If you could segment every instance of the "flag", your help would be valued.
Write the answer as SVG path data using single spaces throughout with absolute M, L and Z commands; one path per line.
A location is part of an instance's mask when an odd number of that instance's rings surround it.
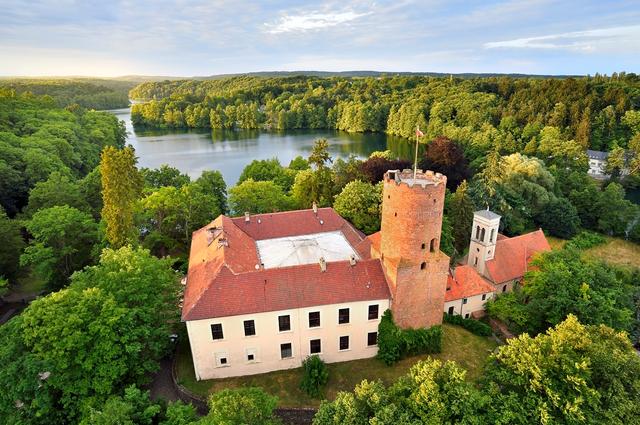
M 423 137 L 424 135 L 417 126 L 416 131 L 416 137 Z

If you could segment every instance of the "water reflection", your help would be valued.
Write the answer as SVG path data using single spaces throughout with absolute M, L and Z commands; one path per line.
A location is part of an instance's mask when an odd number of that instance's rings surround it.
M 235 184 L 243 168 L 254 159 L 266 159 L 277 157 L 284 166 L 298 155 L 308 156 L 316 139 L 325 137 L 328 141 L 330 154 L 334 157 L 347 158 L 350 154 L 362 158 L 368 157 L 373 151 L 389 149 L 398 157 L 412 159 L 414 144 L 404 139 L 384 134 L 364 133 L 350 133 L 328 130 L 294 130 L 266 132 L 257 130 L 220 130 L 204 131 L 200 130 L 142 129 L 134 129 L 130 119 L 129 108 L 110 111 L 124 121 L 129 134 L 128 141 L 136 150 L 140 166 L 145 167 L 156 168 L 163 164 L 168 164 L 196 178 L 205 170 L 220 170 L 229 186 Z

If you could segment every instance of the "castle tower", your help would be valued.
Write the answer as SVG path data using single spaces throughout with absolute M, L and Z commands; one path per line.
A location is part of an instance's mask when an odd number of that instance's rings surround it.
M 392 310 L 395 322 L 401 327 L 428 327 L 441 323 L 449 262 L 449 257 L 440 251 L 440 243 L 446 181 L 446 177 L 438 173 L 417 171 L 415 180 L 413 170 L 391 170 L 384 174 L 381 229 L 380 254 L 385 272 L 389 281 L 392 295 Z
M 485 262 L 494 258 L 496 242 L 498 233 L 501 216 L 492 212 L 487 209 L 475 212 L 474 217 L 468 257 L 468 264 L 476 269 L 481 275 L 485 275 Z

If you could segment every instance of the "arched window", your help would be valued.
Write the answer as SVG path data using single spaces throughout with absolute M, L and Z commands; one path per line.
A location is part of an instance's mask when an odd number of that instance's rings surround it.
M 485 228 L 482 228 L 481 233 L 480 239 L 483 243 L 485 240 Z
M 480 228 L 478 225 L 476 228 L 476 233 L 475 238 L 478 239 L 479 239 L 480 235 Z
M 430 252 L 435 252 L 436 248 L 436 240 L 437 239 L 433 238 L 430 243 Z
M 491 229 L 490 238 L 490 242 L 494 243 L 492 242 L 494 242 L 495 229 Z
M 426 262 L 422 262 L 420 267 L 422 271 L 423 270 L 426 268 Z

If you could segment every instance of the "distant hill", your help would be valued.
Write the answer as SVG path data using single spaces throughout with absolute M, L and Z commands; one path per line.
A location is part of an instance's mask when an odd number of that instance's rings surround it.
M 364 70 L 332 72 L 324 71 L 264 71 L 243 73 L 217 74 L 209 76 L 175 77 L 177 76 L 152 76 L 130 75 L 113 78 L 119 80 L 142 82 L 151 81 L 178 80 L 212 80 L 236 77 L 240 76 L 269 77 L 309 76 L 326 78 L 331 77 L 370 77 L 393 76 L 414 76 L 447 77 L 451 76 L 462 78 L 496 77 L 505 76 L 515 78 L 557 78 L 584 77 L 580 75 L 551 75 L 529 74 L 521 74 L 513 73 L 509 74 L 493 73 L 448 73 L 426 72 L 395 72 L 373 71 Z

